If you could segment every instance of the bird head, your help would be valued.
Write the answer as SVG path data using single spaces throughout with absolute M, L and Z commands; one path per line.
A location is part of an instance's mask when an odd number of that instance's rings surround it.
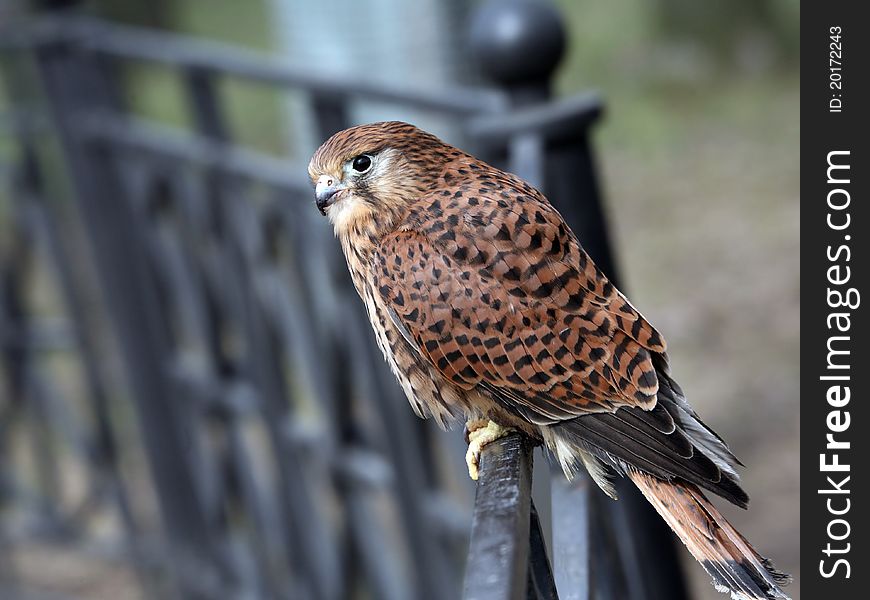
M 329 218 L 339 236 L 352 232 L 387 233 L 405 213 L 409 204 L 428 192 L 443 168 L 451 148 L 433 136 L 409 124 L 400 122 L 381 122 L 346 129 L 333 135 L 313 155 L 308 168 L 311 180 L 315 187 L 315 203 L 320 212 Z

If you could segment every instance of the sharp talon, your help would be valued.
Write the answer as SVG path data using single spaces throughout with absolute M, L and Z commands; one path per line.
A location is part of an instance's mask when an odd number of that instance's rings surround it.
M 466 455 L 466 460 L 469 476 L 473 481 L 477 481 L 479 476 L 479 453 L 474 453 L 470 447 Z
M 484 447 L 489 444 L 514 431 L 512 427 L 504 427 L 491 421 L 471 421 L 466 424 L 466 440 L 468 443 L 468 449 L 466 455 L 466 460 L 469 476 L 472 480 L 477 481 L 479 476 L 480 455 Z

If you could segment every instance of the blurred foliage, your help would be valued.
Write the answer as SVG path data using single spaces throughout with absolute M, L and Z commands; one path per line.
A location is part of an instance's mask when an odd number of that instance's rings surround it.
M 799 49 L 799 36 L 797 16 L 798 3 L 785 0 L 712 0 L 702 3 L 691 0 L 657 0 L 654 14 L 657 33 L 666 39 L 696 40 L 720 59 L 726 62 L 740 55 L 743 46 L 751 36 L 766 38 L 762 42 L 776 47 L 775 52 L 784 59 L 795 58 Z
M 613 0 L 603 3 L 557 0 L 567 22 L 571 47 L 557 79 L 560 93 L 570 93 L 586 88 L 597 88 L 604 92 L 609 113 L 618 118 L 609 119 L 602 133 L 602 142 L 648 149 L 667 148 L 668 142 L 678 140 L 688 128 L 687 114 L 714 114 L 724 120 L 745 118 L 759 107 L 768 106 L 785 90 L 797 92 L 799 50 L 799 10 L 797 3 L 786 0 L 714 0 L 698 3 L 687 0 Z

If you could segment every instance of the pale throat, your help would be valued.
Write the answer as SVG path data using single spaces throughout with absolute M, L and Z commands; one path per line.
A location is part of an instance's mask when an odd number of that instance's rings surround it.
M 361 261 L 367 261 L 385 233 L 382 229 L 382 221 L 385 216 L 389 222 L 389 215 L 382 215 L 377 209 L 367 202 L 353 195 L 349 195 L 329 207 L 327 215 L 333 226 L 335 235 L 339 240 L 348 262 L 355 258 Z
M 328 208 L 327 217 L 333 226 L 336 237 L 340 238 L 356 230 L 363 230 L 373 227 L 375 216 L 373 207 L 362 199 L 350 193 L 339 199 Z
M 402 222 L 407 211 L 408 200 L 400 197 L 382 197 L 377 206 L 357 196 L 350 194 L 329 207 L 327 215 L 333 226 L 335 234 L 343 244 L 350 244 L 359 253 L 373 250 L 382 237 L 392 232 Z

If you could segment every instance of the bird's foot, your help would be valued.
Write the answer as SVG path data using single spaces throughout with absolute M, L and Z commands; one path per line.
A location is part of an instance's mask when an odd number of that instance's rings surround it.
M 468 444 L 468 449 L 466 455 L 466 460 L 469 475 L 472 480 L 477 481 L 479 474 L 479 465 L 481 452 L 485 446 L 514 431 L 513 427 L 505 427 L 488 420 L 467 421 L 465 429 L 465 437 Z

